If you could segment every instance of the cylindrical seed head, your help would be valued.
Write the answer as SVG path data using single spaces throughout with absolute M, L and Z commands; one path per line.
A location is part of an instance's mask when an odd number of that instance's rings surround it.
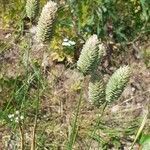
M 113 73 L 113 74 L 110 78 L 106 86 L 106 101 L 111 102 L 118 99 L 122 93 L 129 80 L 130 76 L 130 70 L 129 66 L 125 66 L 121 67 Z
M 39 0 L 27 0 L 26 3 L 26 12 L 27 16 L 30 20 L 34 20 L 38 14 L 39 6 Z
M 89 97 L 89 101 L 93 104 L 98 107 L 102 105 L 105 101 L 105 88 L 103 80 L 100 75 L 96 74 L 92 74 L 92 76 L 91 76 L 88 89 L 89 89 L 88 93 Z
M 82 50 L 78 61 L 77 62 L 77 66 L 78 70 L 79 70 L 85 75 L 91 74 L 92 72 L 96 70 L 99 64 L 100 60 L 102 56 L 102 45 L 100 49 L 99 45 L 99 41 L 97 35 L 93 35 L 86 41 L 85 45 L 84 45 Z
M 43 7 L 41 15 L 38 22 L 37 31 L 37 40 L 42 43 L 43 43 L 49 40 L 52 36 L 52 30 L 56 15 L 57 10 L 58 8 L 57 9 L 57 5 L 56 3 L 52 1 L 48 1 L 46 5 Z

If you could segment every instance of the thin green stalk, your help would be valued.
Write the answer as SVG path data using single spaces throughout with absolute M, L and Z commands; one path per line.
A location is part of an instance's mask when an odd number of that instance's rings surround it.
M 37 93 L 36 108 L 36 112 L 34 121 L 34 125 L 32 133 L 32 139 L 31 146 L 31 150 L 35 150 L 36 146 L 36 136 L 35 138 L 37 125 L 38 113 L 39 109 L 40 97 L 40 69 L 37 75 L 37 71 L 36 73 L 37 79 L 38 77 L 38 89 Z
M 24 130 L 23 126 L 19 120 L 19 127 L 21 140 L 20 145 L 20 149 L 23 150 L 24 150 L 24 141 L 25 143 L 24 134 Z
M 73 146 L 75 142 L 77 134 L 77 130 L 78 124 L 77 126 L 78 121 L 78 117 L 79 115 L 80 109 L 82 98 L 82 93 L 81 91 L 80 96 L 78 103 L 76 112 L 75 117 L 73 122 L 73 126 L 71 132 L 69 136 L 69 140 L 67 144 L 67 150 L 72 150 L 73 148 Z
M 141 124 L 139 128 L 135 138 L 129 150 L 132 150 L 134 145 L 141 134 L 143 130 L 147 120 L 148 114 L 148 108 L 147 108 L 144 113 L 143 119 Z
M 105 109 L 106 108 L 108 103 L 106 101 L 101 111 L 100 112 L 100 113 L 97 118 L 96 120 L 98 120 L 96 124 L 96 129 L 95 127 L 93 131 L 91 135 L 92 138 L 95 134 L 97 130 L 97 127 L 100 125 L 102 116 L 103 116 Z M 88 147 L 89 147 L 88 150 L 90 150 L 92 142 L 93 141 L 91 141 Z

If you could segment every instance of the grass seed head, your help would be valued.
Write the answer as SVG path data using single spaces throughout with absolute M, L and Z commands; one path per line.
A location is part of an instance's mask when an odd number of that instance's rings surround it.
M 26 3 L 26 12 L 27 16 L 30 20 L 34 20 L 38 14 L 39 6 L 39 0 L 27 0 Z
M 48 1 L 46 5 L 43 7 L 42 12 L 39 19 L 37 29 L 37 40 L 42 43 L 46 42 L 46 41 L 50 40 L 50 39 L 52 36 L 52 30 L 54 22 L 56 17 L 56 13 L 58 8 L 56 3 L 52 1 Z
M 91 76 L 88 89 L 89 89 L 88 93 L 89 97 L 89 101 L 93 104 L 98 107 L 105 102 L 105 88 L 104 83 L 100 75 L 96 74 L 92 74 L 92 76 Z
M 93 35 L 86 41 L 85 45 L 84 45 L 82 50 L 78 61 L 77 62 L 77 68 L 85 75 L 92 73 L 93 71 L 97 69 L 98 66 L 100 61 L 99 61 L 102 55 L 102 45 L 100 49 L 99 45 L 99 41 L 97 35 Z
M 121 67 L 113 73 L 113 74 L 110 78 L 107 84 L 106 89 L 106 101 L 111 102 L 118 99 L 122 93 L 129 80 L 130 76 L 130 70 L 129 66 L 124 66 L 122 67 Z

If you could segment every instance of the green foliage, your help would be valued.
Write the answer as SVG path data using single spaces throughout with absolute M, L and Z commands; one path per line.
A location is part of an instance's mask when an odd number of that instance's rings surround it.
M 80 96 L 77 107 L 74 118 L 73 123 L 73 124 L 70 131 L 69 132 L 69 137 L 67 145 L 67 150 L 72 150 L 77 136 L 77 133 L 78 129 L 77 131 L 78 127 L 78 119 L 80 111 L 81 103 L 82 99 L 81 95 L 82 97 L 82 93 L 80 93 Z
M 140 140 L 141 146 L 142 144 L 142 149 L 140 150 L 150 150 L 150 135 L 142 135 L 141 139 Z
M 114 40 L 117 42 L 122 42 L 129 41 L 135 38 L 136 38 L 138 32 L 142 30 L 147 30 L 148 28 L 147 22 L 148 22 L 150 14 L 149 5 L 149 0 L 125 0 L 127 1 L 121 0 L 81 0 L 83 1 L 72 0 L 70 5 L 73 12 L 74 16 L 77 16 L 77 20 L 78 32 L 81 33 L 95 33 L 99 36 L 106 38 L 110 38 L 109 35 L 112 35 Z M 118 16 L 119 13 L 119 18 Z
M 11 0 L 13 1 L 6 0 L 2 0 L 0 3 L 1 3 L 0 8 L 0 20 L 2 24 L 1 28 L 2 27 L 6 27 L 4 28 L 11 27 L 15 27 L 19 30 L 18 31 L 22 29 L 24 24 L 23 21 L 24 16 L 25 18 L 25 10 L 24 12 L 25 1 L 23 0 Z M 18 15 L 15 14 L 20 14 Z
M 127 84 L 129 80 L 130 74 L 130 68 L 128 66 L 124 66 L 122 67 L 121 67 L 113 73 L 113 74 L 110 78 L 107 85 L 106 86 L 106 101 L 109 102 L 113 102 L 113 101 L 118 99 L 123 91 L 124 88 Z
M 37 15 L 38 15 L 39 5 L 39 0 L 27 0 L 26 5 L 26 12 L 27 16 L 31 19 L 29 20 L 34 20 Z
M 117 0 L 84 0 L 80 1 L 74 0 L 64 0 L 61 4 L 59 10 L 57 14 L 57 20 L 59 20 L 56 25 L 57 26 L 56 33 L 61 32 L 63 36 L 60 36 L 60 34 L 55 35 L 56 41 L 62 41 L 62 38 L 69 37 L 77 40 L 78 44 L 74 49 L 68 48 L 66 53 L 65 47 L 60 50 L 57 49 L 57 55 L 61 58 L 63 57 L 64 59 L 69 57 L 70 60 L 74 55 L 74 51 L 79 49 L 80 47 L 79 41 L 94 33 L 96 34 L 104 40 L 109 40 L 111 34 L 111 38 L 116 42 L 129 42 L 135 39 L 140 31 L 145 35 L 149 30 L 148 25 L 150 11 L 149 10 L 149 0 L 126 0 L 128 1 L 121 0 L 115 1 Z M 6 0 L 6 1 L 2 0 L 2 4 L 0 7 L 0 15 L 3 21 L 3 25 L 6 27 L 10 26 L 17 27 L 17 31 L 22 31 L 26 27 L 25 12 L 25 0 L 14 0 L 10 1 Z M 40 0 L 41 7 L 45 4 L 46 0 Z M 68 55 L 68 51 L 71 52 Z M 19 14 L 21 15 L 14 15 Z M 50 33 L 51 36 L 51 30 Z
M 88 93 L 89 97 L 89 101 L 94 104 L 94 105 L 98 107 L 102 105 L 105 101 L 105 90 L 104 83 L 101 76 L 97 74 L 93 74 L 90 79 L 89 85 L 88 89 L 89 89 Z
M 57 4 L 55 2 L 49 1 L 48 1 L 46 5 L 43 7 L 41 15 L 38 22 L 37 31 L 37 38 L 39 42 L 44 42 L 48 41 L 51 37 L 52 35 L 52 31 L 53 25 L 55 18 L 57 10 Z
M 94 70 L 96 70 L 99 64 L 100 59 L 101 59 L 103 48 L 99 48 L 98 43 L 99 45 L 99 41 L 97 35 L 93 35 L 86 41 L 85 45 L 84 45 L 80 55 L 79 59 L 77 63 L 77 68 L 85 75 L 89 74 Z

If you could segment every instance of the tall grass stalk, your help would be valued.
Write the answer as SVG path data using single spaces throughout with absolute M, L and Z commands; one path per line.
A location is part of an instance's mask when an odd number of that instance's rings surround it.
M 78 129 L 77 131 L 78 127 L 78 119 L 80 111 L 80 109 L 82 98 L 82 90 L 80 93 L 80 97 L 78 102 L 76 111 L 73 123 L 71 130 L 70 132 L 69 130 L 70 134 L 69 132 L 69 137 L 67 145 L 67 150 L 72 150 L 73 149 L 73 145 L 74 145 L 76 139 L 77 133 Z
M 132 150 L 134 145 L 138 139 L 142 132 L 146 123 L 148 116 L 149 112 L 147 107 L 144 111 L 143 118 L 142 122 L 138 130 L 135 138 L 129 150 Z
M 23 150 L 24 150 L 24 130 L 23 126 L 19 120 L 19 125 L 20 135 L 21 139 L 20 137 L 21 140 L 20 145 L 20 149 Z
M 92 130 L 91 137 L 93 138 L 101 122 L 101 120 L 102 118 L 108 103 L 109 102 L 105 102 L 105 103 L 97 118 L 96 121 L 97 119 L 96 127 L 95 125 L 93 132 Z M 91 139 L 89 146 L 88 145 L 88 150 L 90 150 L 92 142 L 92 141 Z
M 40 70 L 38 75 L 37 73 L 38 83 L 38 89 L 37 94 L 36 107 L 36 112 L 35 116 L 33 129 L 32 134 L 31 150 L 35 150 L 36 145 L 35 144 L 36 139 L 35 134 L 36 136 L 37 121 L 39 108 L 40 96 Z

